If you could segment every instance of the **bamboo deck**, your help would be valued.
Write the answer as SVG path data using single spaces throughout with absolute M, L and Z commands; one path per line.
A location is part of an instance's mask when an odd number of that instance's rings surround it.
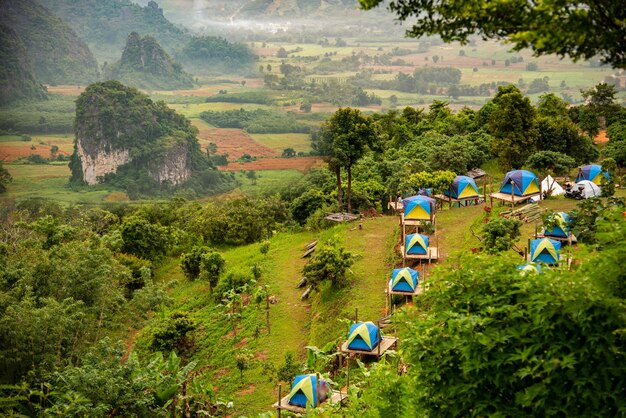
M 493 206 L 493 199 L 501 200 L 501 201 L 509 203 L 512 205 L 526 201 L 532 198 L 542 197 L 540 192 L 524 196 L 511 195 L 510 193 L 504 193 L 496 192 L 489 195 L 491 203 L 490 207 Z
M 444 202 L 448 203 L 450 207 L 455 203 L 459 203 L 459 205 L 462 203 L 472 202 L 472 201 L 476 204 L 478 204 L 483 196 L 477 196 L 465 198 L 460 199 L 449 196 L 442 194 L 438 194 L 433 196 L 436 200 L 440 201 L 442 207 Z
M 280 400 L 280 402 L 275 402 L 272 408 L 285 410 L 296 413 L 303 414 L 307 413 L 307 409 L 297 406 L 288 404 L 289 398 L 289 394 Z M 343 403 L 348 397 L 347 393 L 341 392 L 333 389 L 331 397 L 320 404 L 322 406 L 325 402 L 329 402 L 331 404 Z
M 547 235 L 543 233 L 538 233 L 540 234 L 536 234 L 536 239 L 547 238 L 564 243 L 566 243 L 569 245 L 575 244 L 577 243 L 577 239 L 575 235 L 571 234 L 567 237 L 566 237 Z
M 388 295 L 395 295 L 410 296 L 414 296 L 420 294 L 424 291 L 424 289 L 421 284 L 418 284 L 413 292 L 393 291 L 390 284 L 388 284 L 386 291 Z
M 436 247 L 429 247 L 427 251 L 427 254 L 406 254 L 405 251 L 405 247 L 402 245 L 400 248 L 404 259 L 408 259 L 429 260 L 437 260 L 438 258 L 438 248 Z
M 401 213 L 401 221 L 403 225 L 410 226 L 421 226 L 429 223 L 433 223 L 433 225 L 436 221 L 436 215 L 433 214 L 431 218 L 427 220 L 405 219 L 404 214 L 405 213 Z
M 348 349 L 348 343 L 347 339 L 342 345 L 341 348 L 341 352 L 345 354 L 356 354 L 374 356 L 378 357 L 382 356 L 385 352 L 393 347 L 397 344 L 398 339 L 394 337 L 383 337 L 382 341 L 371 351 L 360 350 L 356 350 Z

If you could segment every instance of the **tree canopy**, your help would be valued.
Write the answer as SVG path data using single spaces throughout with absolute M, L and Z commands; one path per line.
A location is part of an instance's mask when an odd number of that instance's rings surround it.
M 388 3 L 388 7 L 402 22 L 412 18 L 416 21 L 407 32 L 407 36 L 418 37 L 426 35 L 440 35 L 445 42 L 459 41 L 463 44 L 467 43 L 472 35 L 476 34 L 485 39 L 504 39 L 513 45 L 514 51 L 530 47 L 536 55 L 555 54 L 563 57 L 568 56 L 575 60 L 592 58 L 599 55 L 602 61 L 617 68 L 626 68 L 626 42 L 624 36 L 626 29 L 626 9 L 622 2 L 607 0 L 589 0 L 577 1 L 573 0 L 538 2 L 526 0 L 483 0 L 470 2 L 462 0 L 393 0 Z M 381 4 L 383 0 L 358 0 L 363 9 L 371 9 Z

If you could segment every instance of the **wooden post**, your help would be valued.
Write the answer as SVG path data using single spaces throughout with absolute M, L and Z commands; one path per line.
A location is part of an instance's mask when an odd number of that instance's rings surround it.
M 377 321 L 378 332 L 379 336 L 378 347 L 378 355 L 377 353 L 378 358 L 380 358 L 381 352 L 382 339 L 382 335 L 380 325 L 380 321 Z
M 359 322 L 358 321 L 358 308 L 359 307 L 355 308 L 355 323 Z
M 515 184 L 513 180 L 511 180 L 511 197 L 512 201 L 511 202 L 511 207 L 513 211 L 514 205 L 514 190 Z
M 487 187 L 487 176 L 486 173 L 483 177 L 483 192 L 484 200 L 486 203 Z
M 346 389 L 346 393 L 349 393 L 350 379 L 350 355 L 348 355 L 346 360 L 347 364 L 347 378 Z
M 316 407 L 319 406 L 320 400 L 320 375 L 318 371 L 316 374 L 316 398 L 314 404 Z M 332 396 L 332 391 L 331 393 L 331 398 Z
M 532 257 L 531 244 L 531 240 L 529 237 L 528 242 L 528 248 L 529 260 L 528 260 L 529 262 Z
M 269 336 L 271 334 L 270 319 L 270 309 L 269 298 L 269 294 L 267 290 L 267 284 L 266 286 L 266 320 L 267 324 L 268 334 Z
M 278 395 L 278 417 L 280 418 L 281 416 L 281 408 L 282 390 L 282 386 L 283 385 L 279 384 Z

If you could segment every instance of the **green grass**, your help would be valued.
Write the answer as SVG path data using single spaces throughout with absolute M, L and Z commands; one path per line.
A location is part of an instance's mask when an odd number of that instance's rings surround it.
M 110 191 L 98 189 L 94 190 L 83 189 L 79 191 L 72 190 L 67 185 L 70 174 L 70 170 L 66 163 L 48 164 L 39 165 L 31 164 L 5 164 L 5 167 L 13 177 L 13 181 L 8 185 L 8 189 L 3 198 L 23 199 L 33 197 L 39 197 L 51 199 L 63 203 L 101 203 L 110 192 Z
M 258 305 L 252 301 L 242 310 L 240 319 L 233 323 L 226 318 L 224 308 L 215 305 L 208 286 L 201 281 L 190 282 L 182 276 L 177 259 L 170 259 L 157 271 L 156 280 L 161 282 L 174 280 L 179 283 L 169 294 L 175 301 L 173 310 L 188 312 L 198 325 L 194 338 L 196 351 L 193 357 L 206 371 L 201 380 L 213 386 L 221 398 L 234 401 L 234 415 L 257 413 L 270 410 L 276 396 L 277 382 L 270 382 L 264 371 L 263 364 L 281 365 L 287 352 L 293 352 L 299 360 L 304 361 L 306 344 L 323 345 L 340 337 L 345 337 L 346 325 L 340 320 L 353 318 L 355 309 L 359 307 L 359 317 L 364 320 L 377 320 L 384 312 L 384 287 L 392 265 L 390 255 L 396 231 L 397 218 L 387 216 L 362 221 L 363 229 L 358 229 L 356 223 L 338 225 L 322 232 L 279 233 L 270 239 L 270 250 L 265 256 L 259 252 L 260 244 L 255 244 L 222 250 L 228 271 L 247 272 L 255 262 L 263 269 L 259 285 L 268 286 L 269 294 L 274 295 L 279 302 L 270 306 L 270 333 L 266 326 L 265 303 Z M 300 301 L 302 290 L 295 287 L 301 276 L 301 270 L 307 261 L 301 258 L 306 243 L 316 239 L 323 242 L 334 235 L 347 249 L 359 255 L 349 278 L 351 285 L 339 291 L 323 290 L 319 293 L 313 292 L 310 301 Z M 235 355 L 244 349 L 253 354 L 256 359 L 241 379 L 234 363 Z M 138 350 L 145 349 L 151 331 L 148 327 L 140 333 L 137 343 Z M 257 326 L 260 332 L 254 337 Z
M 246 173 L 236 172 L 236 179 L 241 183 L 239 190 L 244 194 L 250 196 L 261 196 L 271 194 L 286 187 L 290 184 L 294 183 L 304 177 L 304 174 L 297 170 L 255 170 L 256 180 L 250 179 Z
M 288 134 L 251 134 L 250 136 L 256 141 L 270 148 L 280 152 L 287 148 L 292 148 L 297 152 L 307 152 L 311 150 L 310 134 L 286 133 Z

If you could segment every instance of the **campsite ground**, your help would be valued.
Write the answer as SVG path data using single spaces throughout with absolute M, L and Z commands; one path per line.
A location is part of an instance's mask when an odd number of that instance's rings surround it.
M 314 345 L 321 348 L 330 342 L 345 338 L 349 323 L 358 307 L 360 320 L 376 320 L 383 316 L 385 310 L 384 289 L 392 268 L 402 265 L 396 250 L 400 237 L 399 218 L 395 216 L 382 216 L 351 223 L 337 225 L 323 232 L 280 232 L 270 239 L 270 251 L 264 255 L 260 253 L 260 244 L 221 249 L 229 272 L 248 271 L 255 262 L 262 268 L 262 276 L 258 283 L 260 287 L 268 286 L 269 294 L 276 297 L 277 303 L 270 306 L 270 334 L 266 328 L 265 303 L 254 303 L 254 291 L 243 297 L 249 302 L 235 321 L 227 319 L 227 312 L 223 306 L 216 306 L 207 285 L 200 281 L 190 282 L 181 275 L 178 259 L 170 259 L 157 273 L 156 280 L 165 282 L 175 280 L 180 284 L 171 291 L 176 311 L 188 312 L 199 326 L 195 339 L 196 351 L 192 357 L 207 371 L 202 382 L 211 385 L 220 399 L 234 401 L 236 415 L 268 410 L 276 399 L 278 383 L 270 369 L 280 368 L 287 352 L 293 353 L 298 361 L 305 361 L 306 345 Z M 302 256 L 305 244 L 314 240 L 323 242 L 331 238 L 336 239 L 358 257 L 350 273 L 350 286 L 340 290 L 325 287 L 314 293 L 308 301 L 300 301 L 302 290 L 295 287 L 301 276 L 300 272 L 306 261 Z M 477 233 L 486 215 L 482 205 L 440 210 L 437 215 L 439 241 L 444 257 L 430 267 L 462 263 L 458 256 L 467 256 L 481 244 L 471 233 L 470 226 Z M 573 200 L 558 198 L 539 202 L 545 210 L 564 211 L 570 210 L 577 204 Z M 234 359 L 240 353 L 249 353 L 253 359 L 241 378 Z M 519 246 L 523 247 L 534 232 L 535 223 L 523 224 Z M 502 255 L 516 265 L 524 261 L 512 250 Z M 139 347 L 143 346 L 150 331 L 149 327 L 136 335 Z M 581 245 L 573 248 L 574 257 L 584 257 L 588 249 Z M 283 390 L 289 385 L 283 381 Z

